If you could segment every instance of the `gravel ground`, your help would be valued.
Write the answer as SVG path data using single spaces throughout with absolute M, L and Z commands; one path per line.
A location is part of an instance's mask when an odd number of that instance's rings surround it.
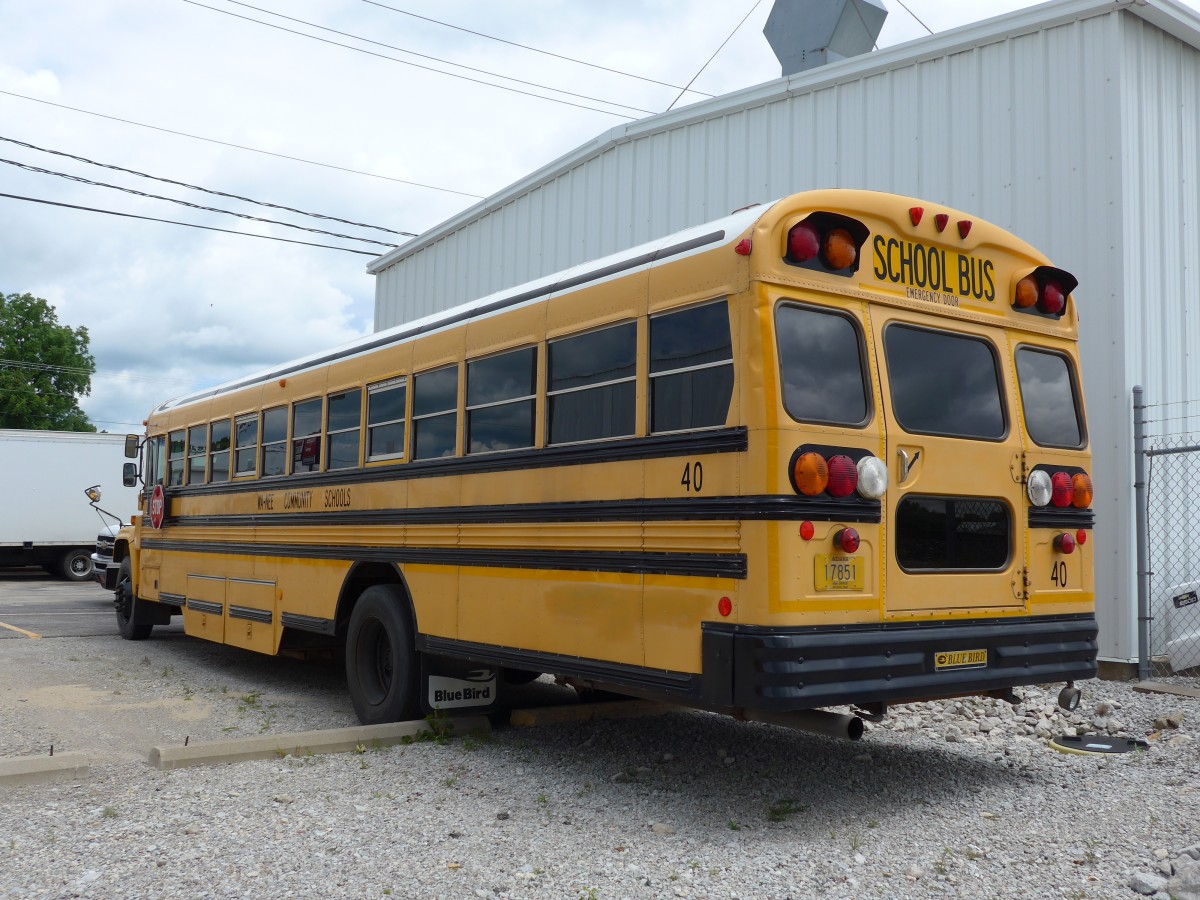
M 91 777 L 76 783 L 0 788 L 0 897 L 413 897 L 480 898 L 807 897 L 1131 898 L 1143 893 L 1165 900 L 1169 875 L 1176 898 L 1187 898 L 1188 851 L 1200 857 L 1200 745 L 1191 739 L 1200 716 L 1198 701 L 1133 691 L 1130 684 L 1090 681 L 1074 718 L 1055 711 L 1056 687 L 1023 689 L 1019 708 L 989 699 L 897 707 L 858 744 L 695 712 L 498 731 L 363 752 L 157 772 L 143 762 L 149 744 L 354 724 L 336 666 L 263 658 L 177 636 L 136 645 L 99 638 L 58 641 L 53 658 L 29 642 L 6 643 L 0 662 L 0 755 L 29 755 L 53 740 L 66 750 L 92 748 Z M 1113 756 L 1065 755 L 1047 748 L 1047 737 L 1077 730 L 1149 738 L 1147 751 Z

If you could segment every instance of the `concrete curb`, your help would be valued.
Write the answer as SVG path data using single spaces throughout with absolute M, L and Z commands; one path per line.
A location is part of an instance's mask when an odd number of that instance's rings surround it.
M 151 766 L 163 771 L 191 766 L 219 764 L 251 760 L 276 758 L 287 755 L 303 755 L 353 751 L 360 747 L 370 750 L 401 743 L 420 734 L 433 732 L 433 728 L 426 719 L 405 722 L 261 736 L 169 747 L 158 746 L 151 748 L 148 761 Z M 438 729 L 446 727 L 451 735 L 458 736 L 479 731 L 490 731 L 490 724 L 486 716 L 453 717 L 438 722 Z
M 0 785 L 18 785 L 62 781 L 77 780 L 87 777 L 89 773 L 89 758 L 81 753 L 69 752 L 51 756 L 0 758 Z

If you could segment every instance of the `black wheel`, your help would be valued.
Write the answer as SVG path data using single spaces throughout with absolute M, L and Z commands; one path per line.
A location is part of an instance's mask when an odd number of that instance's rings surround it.
M 350 619 L 346 642 L 346 669 L 348 688 L 356 714 L 362 724 L 378 724 L 412 719 L 417 711 L 417 670 L 412 627 L 409 622 L 406 597 L 398 587 L 378 584 L 365 590 L 358 600 Z
M 125 640 L 144 640 L 150 636 L 154 623 L 154 612 L 148 603 L 135 597 L 132 584 L 131 560 L 127 557 L 120 562 L 118 582 L 114 595 L 114 603 L 119 632 Z
M 59 562 L 59 572 L 65 579 L 76 582 L 89 580 L 93 573 L 93 568 L 90 549 L 77 548 L 66 553 Z

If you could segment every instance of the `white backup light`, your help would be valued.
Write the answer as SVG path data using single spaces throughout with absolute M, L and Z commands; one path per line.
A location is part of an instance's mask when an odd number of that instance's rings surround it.
M 1051 479 L 1048 473 L 1039 469 L 1030 473 L 1027 482 L 1027 494 L 1031 503 L 1037 507 L 1044 507 L 1050 502 L 1052 495 L 1052 486 Z
M 881 499 L 886 493 L 888 482 L 888 475 L 887 468 L 883 461 L 874 456 L 865 456 L 857 463 L 858 479 L 857 491 L 864 497 L 870 499 Z

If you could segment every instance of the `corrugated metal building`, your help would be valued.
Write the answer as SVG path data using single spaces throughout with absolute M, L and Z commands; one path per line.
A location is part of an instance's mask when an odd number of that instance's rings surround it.
M 369 265 L 377 277 L 375 325 L 379 330 L 726 214 L 733 209 L 815 187 L 853 187 L 897 192 L 956 207 L 1011 229 L 1079 277 L 1084 369 L 1096 487 L 1096 581 L 1102 660 L 1137 659 L 1136 583 L 1130 391 L 1139 382 L 1156 403 L 1200 398 L 1200 366 L 1187 365 L 1200 337 L 1200 16 L 1170 0 L 1058 0 L 1038 7 L 805 72 L 614 129 Z

